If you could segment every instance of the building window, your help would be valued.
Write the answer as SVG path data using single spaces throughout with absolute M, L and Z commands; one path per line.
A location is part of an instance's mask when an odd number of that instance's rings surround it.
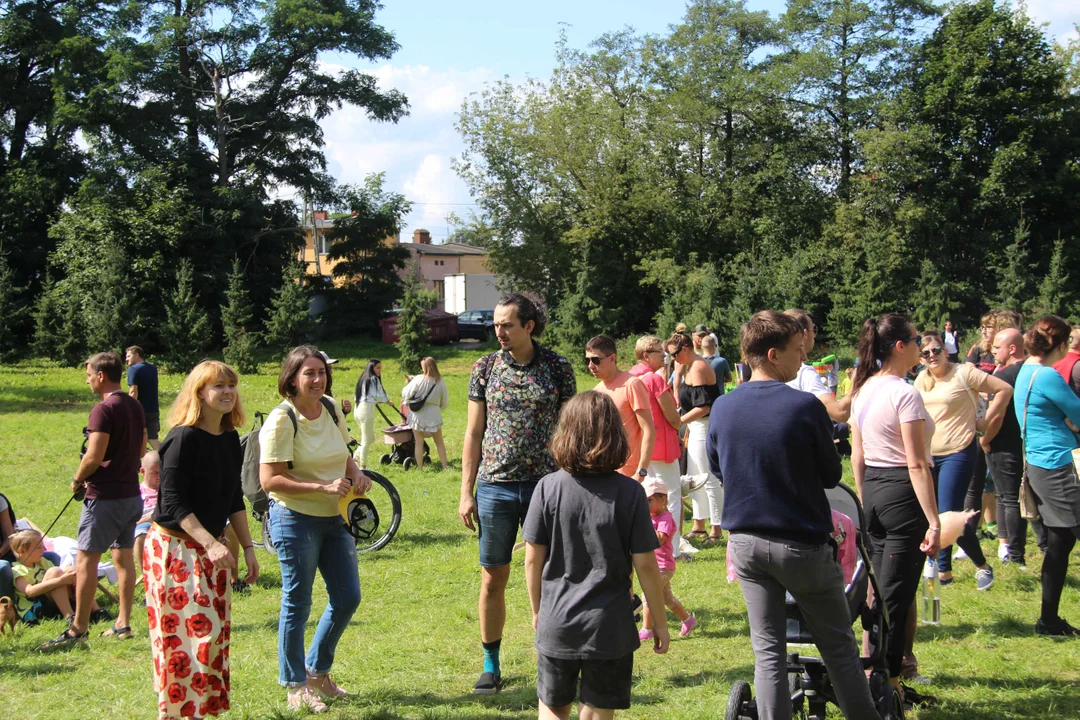
M 329 238 L 325 235 L 316 234 L 316 250 L 318 254 L 323 255 L 328 253 L 330 243 Z

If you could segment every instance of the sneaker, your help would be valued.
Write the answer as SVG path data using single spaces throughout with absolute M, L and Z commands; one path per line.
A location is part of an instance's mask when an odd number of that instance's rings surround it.
M 977 586 L 977 590 L 982 591 L 988 590 L 994 585 L 994 573 L 991 566 L 987 566 L 986 568 L 977 570 L 975 575 Z
M 1076 637 L 1080 636 L 1080 630 L 1072 626 L 1064 619 L 1060 618 L 1054 623 L 1045 623 L 1041 618 L 1036 622 L 1035 631 L 1037 635 L 1057 637 Z
M 645 642 L 653 639 L 655 633 L 650 629 L 644 629 L 644 628 L 640 630 L 638 635 L 641 642 Z
M 693 615 L 690 615 L 686 620 L 682 622 L 680 633 L 680 637 L 685 637 L 696 628 L 698 623 Z
M 631 595 L 631 608 L 634 618 L 635 623 L 641 622 L 642 619 L 641 612 L 643 605 L 641 598 L 636 593 Z
M 909 676 L 904 676 L 902 680 L 917 685 L 927 685 L 932 684 L 931 680 L 922 675 L 916 670 Z
M 328 708 L 314 688 L 305 685 L 297 688 L 290 688 L 287 694 L 287 701 L 289 708 L 296 710 L 307 708 L 314 713 L 320 713 L 326 711 Z
M 985 539 L 990 540 L 996 540 L 998 537 L 998 526 L 996 522 L 991 523 L 986 523 L 982 529 L 982 534 Z
M 241 578 L 237 578 L 232 584 L 232 590 L 234 594 L 244 593 L 250 588 L 245 581 Z
M 316 675 L 309 672 L 307 674 L 308 686 L 314 689 L 320 695 L 324 698 L 345 697 L 349 694 L 334 683 L 329 673 L 322 675 Z
M 60 649 L 70 647 L 76 644 L 83 644 L 88 641 L 89 631 L 76 634 L 69 628 L 56 638 L 46 642 L 40 646 L 40 650 L 49 650 Z
M 502 684 L 501 676 L 496 675 L 490 672 L 483 672 L 474 686 L 473 694 L 480 695 L 492 695 L 496 694 L 501 690 Z
M 968 558 L 968 556 L 962 547 L 956 546 L 952 555 L 952 559 L 964 559 Z
M 999 544 L 998 549 L 998 556 L 1000 561 L 1004 563 L 1008 563 L 1009 561 L 1008 546 L 1005 544 Z

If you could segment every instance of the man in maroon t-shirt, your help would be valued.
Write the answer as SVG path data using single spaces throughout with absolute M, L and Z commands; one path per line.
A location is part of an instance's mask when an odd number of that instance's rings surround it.
M 103 634 L 123 639 L 131 637 L 130 614 L 136 577 L 133 557 L 134 531 L 142 512 L 142 502 L 139 487 L 139 468 L 148 443 L 144 411 L 139 402 L 123 392 L 120 383 L 124 364 L 117 354 L 109 352 L 94 355 L 86 363 L 87 385 L 103 399 L 90 411 L 87 448 L 72 482 L 73 493 L 85 488 L 86 496 L 79 523 L 76 568 L 76 608 L 71 627 L 45 647 L 56 647 L 86 640 L 98 580 L 97 569 L 102 554 L 109 548 L 118 574 L 119 607 L 115 625 Z

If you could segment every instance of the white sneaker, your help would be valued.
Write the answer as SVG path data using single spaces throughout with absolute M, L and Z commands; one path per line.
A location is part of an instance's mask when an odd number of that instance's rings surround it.
M 684 538 L 680 537 L 679 541 L 680 555 L 685 555 L 688 559 L 699 552 L 700 552 L 700 549 L 693 546 Z
M 1008 558 L 1008 546 L 1005 544 L 999 544 L 998 553 L 999 559 L 1003 562 L 1007 562 Z
M 953 553 L 952 558 L 955 559 L 964 559 L 968 558 L 968 556 L 962 547 L 956 546 Z

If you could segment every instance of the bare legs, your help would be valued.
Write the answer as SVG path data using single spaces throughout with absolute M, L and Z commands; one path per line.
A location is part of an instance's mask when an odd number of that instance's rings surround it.
M 442 470 L 446 470 L 448 466 L 447 453 L 441 429 L 434 432 L 426 432 L 415 429 L 412 430 L 414 441 L 414 459 L 418 469 L 422 469 L 424 462 L 424 439 L 429 437 L 433 439 L 436 446 Z

